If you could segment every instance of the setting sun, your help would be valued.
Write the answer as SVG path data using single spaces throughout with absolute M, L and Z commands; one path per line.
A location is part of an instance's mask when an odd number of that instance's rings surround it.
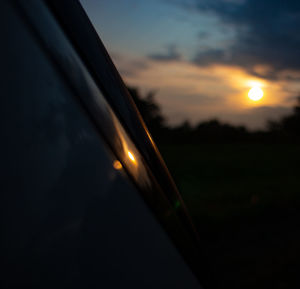
M 248 97 L 253 101 L 257 101 L 261 99 L 263 97 L 263 93 L 264 94 L 262 89 L 258 86 L 255 86 L 251 88 L 248 93 Z

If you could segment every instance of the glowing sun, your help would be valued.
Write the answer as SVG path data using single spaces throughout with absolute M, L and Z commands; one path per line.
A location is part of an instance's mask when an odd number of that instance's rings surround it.
M 261 99 L 263 97 L 263 93 L 264 94 L 262 89 L 258 86 L 255 86 L 251 88 L 248 93 L 248 97 L 253 101 L 257 101 Z

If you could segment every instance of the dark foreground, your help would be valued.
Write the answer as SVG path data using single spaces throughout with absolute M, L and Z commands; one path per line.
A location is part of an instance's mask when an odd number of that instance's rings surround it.
M 226 144 L 205 145 L 166 145 L 159 147 L 162 153 L 202 237 L 202 245 L 212 271 L 216 277 L 212 287 L 225 289 L 266 288 L 300 288 L 300 279 L 298 275 L 300 267 L 300 186 L 299 182 L 300 170 L 300 145 Z

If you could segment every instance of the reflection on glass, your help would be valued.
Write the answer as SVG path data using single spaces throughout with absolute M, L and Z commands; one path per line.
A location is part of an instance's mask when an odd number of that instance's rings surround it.
M 119 160 L 115 160 L 113 163 L 113 167 L 117 170 L 121 170 L 123 167 L 120 161 Z
M 114 142 L 118 144 L 115 147 L 117 152 L 117 156 L 121 163 L 123 169 L 125 169 L 140 185 L 149 187 L 151 185 L 151 181 L 149 177 L 145 166 L 142 160 L 142 156 L 141 155 L 131 140 L 126 133 L 118 120 L 114 114 L 110 112 L 111 119 L 112 119 L 115 132 L 116 133 Z M 118 167 L 120 166 L 116 165 Z
M 136 161 L 134 156 L 129 150 L 127 154 L 128 154 L 128 156 L 132 162 L 136 163 Z

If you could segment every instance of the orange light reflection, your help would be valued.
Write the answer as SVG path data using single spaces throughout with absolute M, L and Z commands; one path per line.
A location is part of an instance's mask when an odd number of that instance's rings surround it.
M 119 170 L 121 170 L 123 167 L 120 161 L 116 160 L 113 162 L 113 165 L 114 169 Z
M 128 150 L 128 155 L 131 160 L 131 161 L 135 163 L 136 162 L 133 154 L 129 151 Z

